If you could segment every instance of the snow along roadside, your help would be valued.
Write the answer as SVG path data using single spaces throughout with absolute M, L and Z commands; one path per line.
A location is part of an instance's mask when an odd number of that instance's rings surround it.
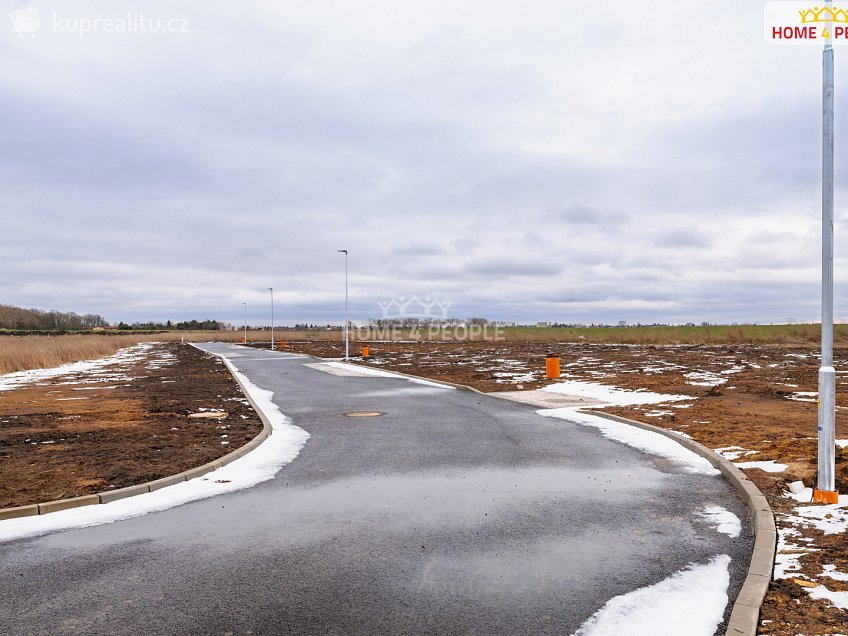
M 684 447 L 674 440 L 661 434 L 586 413 L 575 408 L 567 407 L 565 408 L 537 410 L 538 415 L 570 421 L 585 426 L 591 426 L 599 429 L 602 435 L 606 438 L 626 444 L 641 451 L 665 458 L 687 473 L 707 475 L 719 475 L 720 471 L 713 466 L 707 459 Z
M 403 374 L 373 368 L 362 365 L 358 365 L 334 361 L 321 363 L 334 368 L 342 369 L 361 374 L 378 377 L 395 378 L 403 379 L 418 384 L 449 390 L 457 388 L 450 385 Z
M 579 628 L 572 636 L 602 636 L 625 633 L 635 636 L 677 636 L 681 634 L 711 636 L 722 621 L 728 602 L 730 556 L 723 554 L 715 557 L 707 564 L 692 564 L 661 582 L 611 599 Z M 665 458 L 683 472 L 706 475 L 722 474 L 710 461 L 665 435 L 584 412 L 578 408 L 566 408 L 538 410 L 538 414 L 598 428 L 604 437 L 626 444 L 643 452 Z M 720 506 L 708 506 L 695 513 L 717 531 L 733 538 L 739 536 L 742 528 L 741 520 L 734 514 Z
M 228 360 L 221 358 L 271 424 L 272 432 L 258 447 L 244 456 L 204 476 L 151 492 L 104 504 L 76 508 L 45 514 L 0 521 L 0 543 L 65 530 L 109 523 L 175 507 L 193 501 L 248 488 L 273 478 L 280 469 L 298 456 L 310 435 L 283 414 L 272 400 L 273 392 L 257 387 Z
M 614 634 L 627 634 L 631 636 L 678 636 L 682 634 L 689 636 L 712 636 L 723 619 L 725 608 L 728 602 L 727 590 L 730 582 L 729 570 L 730 556 L 718 555 L 705 565 L 693 564 L 658 583 L 611 599 L 575 632 L 573 636 L 604 636 Z

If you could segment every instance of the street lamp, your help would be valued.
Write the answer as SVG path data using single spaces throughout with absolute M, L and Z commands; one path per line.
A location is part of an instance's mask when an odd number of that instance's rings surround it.
M 344 249 L 337 251 L 340 253 L 344 253 L 345 257 L 345 326 L 344 330 L 345 338 L 345 361 L 349 361 L 349 330 L 348 307 L 348 250 Z
M 246 346 L 247 342 L 247 303 L 243 301 L 244 309 L 244 343 Z
M 833 365 L 833 215 L 834 193 L 834 53 L 830 38 L 825 41 L 823 53 L 822 188 L 822 309 L 821 332 L 821 361 L 818 376 L 819 391 L 818 408 L 818 463 L 817 486 L 814 492 L 814 500 L 828 503 L 839 503 L 835 485 L 835 371 Z M 831 0 L 826 0 L 826 8 L 831 9 Z
M 274 351 L 274 291 L 272 287 L 267 288 L 271 293 L 271 350 Z

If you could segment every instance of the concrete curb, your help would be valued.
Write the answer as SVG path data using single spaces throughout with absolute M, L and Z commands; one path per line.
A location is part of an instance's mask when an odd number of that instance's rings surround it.
M 259 434 L 242 446 L 213 461 L 198 467 L 170 476 L 141 484 L 95 494 L 24 506 L 0 509 L 0 521 L 10 519 L 44 514 L 83 506 L 108 503 L 129 497 L 143 494 L 205 475 L 234 461 L 258 447 L 272 432 L 272 426 L 267 416 L 254 401 L 229 361 L 223 356 L 195 347 L 203 351 L 219 357 L 235 379 L 245 397 L 262 421 L 263 429 Z
M 771 580 L 777 545 L 777 535 L 773 513 L 764 495 L 743 472 L 727 460 L 707 447 L 687 437 L 659 427 L 598 411 L 582 410 L 582 412 L 608 419 L 660 434 L 670 438 L 709 461 L 730 481 L 748 508 L 754 532 L 754 548 L 747 576 L 733 606 L 725 635 L 753 636 L 757 634 L 760 609 Z

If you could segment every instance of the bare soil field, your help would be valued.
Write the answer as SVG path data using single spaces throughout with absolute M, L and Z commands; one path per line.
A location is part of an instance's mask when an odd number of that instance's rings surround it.
M 810 345 L 638 345 L 501 341 L 497 342 L 434 342 L 370 343 L 370 358 L 356 361 L 370 366 L 464 384 L 485 392 L 531 390 L 556 382 L 545 378 L 545 354 L 556 351 L 561 357 L 562 379 L 601 383 L 622 388 L 688 396 L 694 399 L 643 406 L 607 407 L 606 411 L 687 434 L 735 461 L 775 462 L 787 468 L 771 473 L 757 467 L 743 468 L 770 500 L 783 539 L 778 559 L 788 564 L 771 587 L 762 611 L 760 634 L 795 635 L 848 633 L 848 614 L 826 600 L 815 600 L 795 579 L 805 579 L 835 592 L 848 591 L 848 581 L 838 574 L 848 572 L 848 547 L 844 533 L 828 534 L 810 524 L 800 522 L 795 510 L 800 503 L 786 496 L 788 483 L 799 480 L 813 487 L 817 452 L 816 431 L 817 351 Z M 288 341 L 286 350 L 326 357 L 343 356 L 343 342 Z M 838 375 L 837 439 L 848 439 L 848 370 Z M 837 489 L 848 493 L 848 447 L 837 452 Z M 848 348 L 836 350 L 836 369 L 848 369 Z M 844 510 L 827 515 L 837 522 Z
M 606 407 L 607 411 L 687 434 L 736 462 L 765 462 L 758 467 L 742 467 L 764 492 L 773 507 L 781 536 L 777 573 L 762 610 L 760 633 L 778 635 L 847 633 L 848 614 L 828 600 L 813 597 L 812 591 L 826 589 L 832 594 L 848 593 L 848 551 L 844 531 L 832 533 L 799 517 L 799 502 L 787 497 L 787 484 L 800 479 L 809 487 L 815 482 L 817 351 L 809 344 L 638 345 L 564 342 L 556 343 L 515 339 L 498 342 L 371 342 L 369 359 L 356 361 L 370 366 L 469 385 L 486 392 L 533 390 L 555 382 L 544 378 L 545 357 L 550 351 L 561 355 L 562 379 L 593 382 L 636 391 L 645 390 L 691 398 L 650 405 Z M 142 344 L 128 358 L 92 372 L 43 379 L 9 390 L 0 390 L 0 506 L 12 506 L 93 493 L 151 480 L 206 463 L 245 443 L 261 430 L 261 423 L 220 361 L 185 344 Z M 285 350 L 324 357 L 341 357 L 345 344 L 334 338 L 287 341 Z M 837 438 L 848 439 L 848 372 L 838 376 Z M 848 491 L 848 449 L 843 446 L 837 453 L 837 485 L 841 493 Z M 848 512 L 844 508 L 825 513 L 823 522 L 848 523 Z M 192 419 L 187 415 L 211 410 L 228 412 L 227 419 Z M 836 369 L 848 369 L 848 348 L 836 350 Z M 772 462 L 786 467 L 771 473 L 762 469 Z M 797 584 L 804 579 L 816 589 Z M 360 353 L 356 342 L 350 353 Z
M 164 477 L 210 462 L 245 444 L 262 430 L 262 423 L 221 361 L 189 345 L 177 343 L 140 345 L 121 360 L 93 371 L 42 379 L 0 392 L 0 507 L 18 506 L 107 491 Z M 190 413 L 226 411 L 227 418 L 189 418 Z

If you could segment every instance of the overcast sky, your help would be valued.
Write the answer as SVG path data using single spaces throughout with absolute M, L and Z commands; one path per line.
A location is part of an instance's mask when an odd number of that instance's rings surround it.
M 339 321 L 344 313 L 344 260 L 338 249 L 350 250 L 351 317 L 357 320 L 380 317 L 379 301 L 415 295 L 451 302 L 450 315 L 526 321 L 759 322 L 817 319 L 819 310 L 821 52 L 812 47 L 776 47 L 763 42 L 763 3 L 733 0 L 557 2 L 438 0 L 124 2 L 0 1 L 0 202 L 2 208 L 0 304 L 100 313 L 110 320 L 213 318 L 241 323 L 244 301 L 252 323 L 270 322 L 270 287 L 274 287 L 278 323 Z M 848 317 L 844 271 L 848 245 L 842 214 L 848 164 L 848 116 L 841 116 L 848 49 L 837 49 L 836 317 Z M 9 17 L 28 5 L 40 11 L 40 31 L 17 34 Z M 134 32 L 116 32 L 132 11 Z

